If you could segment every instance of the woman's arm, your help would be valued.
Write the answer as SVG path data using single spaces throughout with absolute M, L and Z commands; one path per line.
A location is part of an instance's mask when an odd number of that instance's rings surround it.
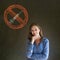
M 48 59 L 49 53 L 49 40 L 47 39 L 45 39 L 44 44 L 43 56 L 43 58 Z
M 26 50 L 27 48 L 26 52 L 26 56 L 28 60 L 35 60 L 36 58 L 37 57 L 33 56 L 33 53 L 34 43 L 32 44 L 33 43 L 28 40 L 27 42 L 27 46 Z M 33 58 L 32 59 L 32 57 L 33 57 Z
M 27 58 L 31 58 L 33 52 L 33 48 L 34 46 L 28 39 L 27 43 L 27 47 L 26 50 L 27 48 L 26 53 Z

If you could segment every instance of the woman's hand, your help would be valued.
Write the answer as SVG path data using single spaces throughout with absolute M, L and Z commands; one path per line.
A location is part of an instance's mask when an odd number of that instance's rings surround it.
M 33 44 L 38 37 L 39 36 L 32 36 L 32 40 L 31 43 Z

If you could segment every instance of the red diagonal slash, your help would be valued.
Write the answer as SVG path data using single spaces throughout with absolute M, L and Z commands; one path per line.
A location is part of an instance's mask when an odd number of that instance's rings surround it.
M 20 5 L 15 4 L 10 6 L 5 10 L 4 15 L 4 20 L 7 25 L 11 28 L 14 29 L 18 29 L 24 27 L 25 25 L 28 21 L 28 13 L 26 9 L 22 6 Z M 14 18 L 12 19 L 14 19 L 21 24 L 17 25 L 14 25 L 11 23 L 10 22 L 8 19 L 8 14 L 12 15 L 10 16 Z M 23 20 L 20 16 L 18 12 L 17 14 L 11 9 L 14 9 L 15 8 L 21 10 L 24 14 L 25 18 Z

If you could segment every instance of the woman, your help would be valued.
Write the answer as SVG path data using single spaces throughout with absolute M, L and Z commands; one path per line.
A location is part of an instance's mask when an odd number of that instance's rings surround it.
M 38 25 L 33 23 L 32 25 L 31 23 L 29 30 L 30 30 L 27 41 L 27 47 L 26 54 L 27 60 L 47 60 L 49 55 L 49 40 L 47 38 L 43 37 L 43 35 L 41 27 Z

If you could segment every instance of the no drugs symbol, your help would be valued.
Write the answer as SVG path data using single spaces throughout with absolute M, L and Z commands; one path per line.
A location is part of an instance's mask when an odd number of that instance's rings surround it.
M 18 29 L 23 27 L 27 24 L 28 20 L 28 13 L 26 9 L 22 6 L 17 4 L 16 4 L 9 6 L 4 12 L 4 20 L 7 26 L 13 29 Z M 18 12 L 17 13 L 17 11 L 18 11 Z

